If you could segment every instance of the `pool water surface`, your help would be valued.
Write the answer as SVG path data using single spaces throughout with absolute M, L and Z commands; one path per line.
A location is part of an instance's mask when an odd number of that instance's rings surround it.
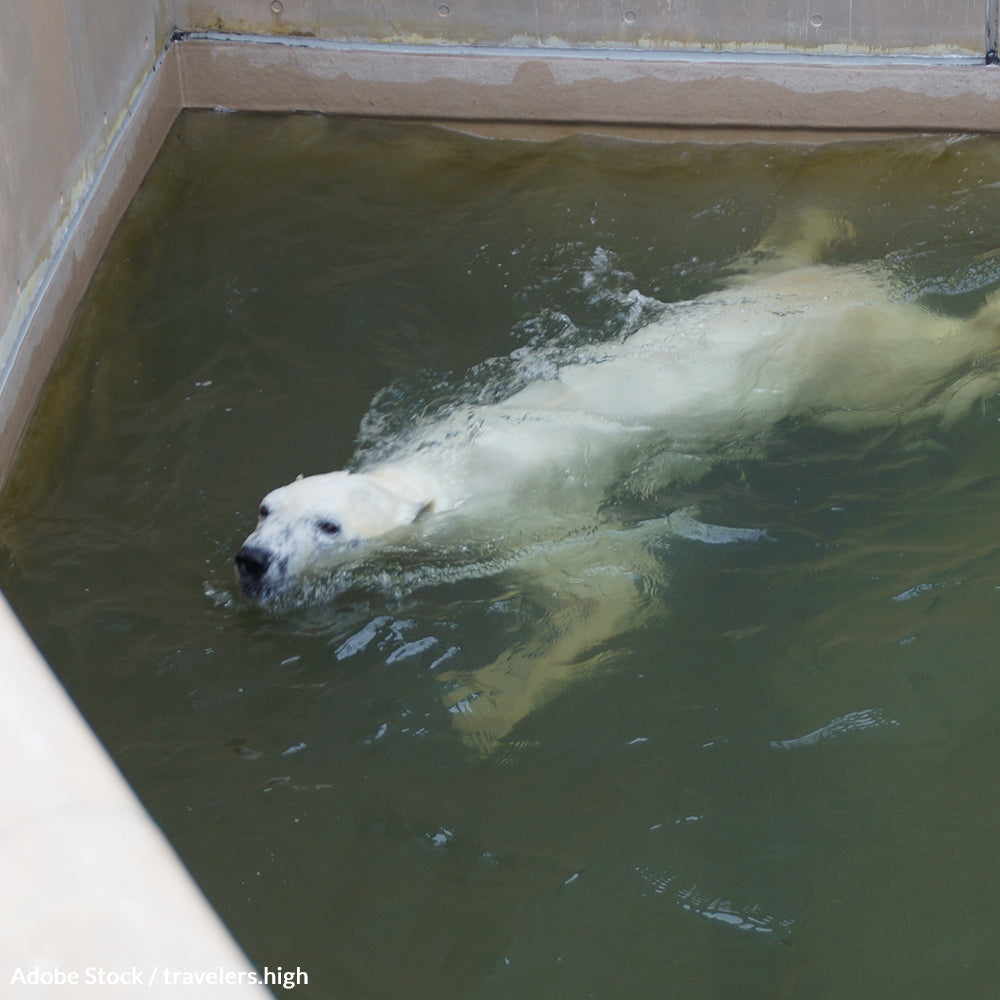
M 610 494 L 570 557 L 541 548 L 509 566 L 481 539 L 461 565 L 420 552 L 376 567 L 332 598 L 276 609 L 256 607 L 237 591 L 232 560 L 269 488 L 385 450 L 417 421 L 461 402 L 495 398 L 580 348 L 638 328 L 666 304 L 714 291 L 781 213 L 818 208 L 848 223 L 854 237 L 835 246 L 833 262 L 881 261 L 905 295 L 947 315 L 968 316 L 1000 285 L 1000 140 L 981 136 L 824 142 L 640 142 L 585 136 L 542 142 L 489 139 L 417 124 L 186 112 L 180 117 L 97 272 L 0 502 L 0 584 L 35 641 L 254 964 L 306 970 L 312 997 L 501 1000 L 517 998 L 981 998 L 1000 983 L 1000 878 L 993 845 L 1000 822 L 1000 553 L 1000 399 L 987 395 L 949 426 L 928 420 L 842 433 L 791 420 L 686 478 L 660 482 L 643 470 Z M 458 696 L 486 678 L 520 692 L 490 737 L 469 729 Z M 569 635 L 580 637 L 557 676 L 533 676 L 531 666 Z M 544 576 L 541 563 L 593 583 L 586 595 Z M 588 575 L 596 538 L 603 571 Z

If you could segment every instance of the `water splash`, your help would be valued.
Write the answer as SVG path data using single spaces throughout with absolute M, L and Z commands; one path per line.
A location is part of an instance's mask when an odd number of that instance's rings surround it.
M 758 935 L 775 935 L 787 939 L 793 928 L 794 922 L 791 917 L 773 912 L 759 902 L 740 902 L 726 896 L 717 894 L 703 885 L 683 882 L 679 875 L 638 865 L 634 871 L 650 888 L 655 895 L 668 898 L 681 909 L 698 917 L 727 927 L 737 931 Z
M 795 738 L 771 741 L 769 745 L 774 749 L 793 750 L 814 746 L 832 739 L 838 739 L 875 729 L 899 726 L 900 722 L 886 714 L 882 709 L 874 708 L 855 711 L 835 718 L 817 729 Z

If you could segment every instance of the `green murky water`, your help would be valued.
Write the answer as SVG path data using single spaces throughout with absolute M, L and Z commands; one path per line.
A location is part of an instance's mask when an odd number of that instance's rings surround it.
M 857 234 L 838 260 L 883 260 L 908 290 L 942 311 L 967 316 L 1000 281 L 1000 144 L 994 138 L 916 139 L 818 145 L 631 143 L 585 137 L 542 144 L 487 140 L 422 126 L 188 113 L 179 120 L 97 274 L 2 501 L 3 590 L 83 711 L 255 964 L 306 969 L 309 996 L 339 998 L 794 998 L 992 996 L 1000 979 L 1000 879 L 994 846 L 1000 819 L 1000 555 L 1000 402 L 988 397 L 951 428 L 925 424 L 844 435 L 785 425 L 751 454 L 721 463 L 697 481 L 612 497 L 606 510 L 627 528 L 675 510 L 762 533 L 757 539 L 711 545 L 692 532 L 665 535 L 644 551 L 644 599 L 578 653 L 573 671 L 530 703 L 487 754 L 468 742 L 447 695 L 506 655 L 528 662 L 594 617 L 533 586 L 531 566 L 457 582 L 432 571 L 406 587 L 390 577 L 326 603 L 273 613 L 253 608 L 235 592 L 231 561 L 265 491 L 297 475 L 334 469 L 400 435 L 419 415 L 496 388 L 527 358 L 618 334 L 651 299 L 679 301 L 718 287 L 726 264 L 754 246 L 778 209 L 817 206 L 849 219 Z

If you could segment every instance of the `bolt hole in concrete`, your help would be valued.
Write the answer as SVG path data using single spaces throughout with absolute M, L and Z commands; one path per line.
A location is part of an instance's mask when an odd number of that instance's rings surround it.
M 1000 280 L 1000 142 L 993 138 L 913 138 L 825 143 L 640 143 L 583 136 L 544 142 L 483 139 L 427 126 L 190 112 L 180 117 L 93 280 L 1 501 L 2 586 L 49 661 L 255 964 L 304 968 L 317 995 L 428 998 L 986 996 L 1000 979 L 993 834 L 1000 821 L 995 745 L 1000 584 L 1000 410 L 993 385 L 1000 334 L 989 308 Z M 667 347 L 696 374 L 720 337 L 735 337 L 753 280 L 808 257 L 858 282 L 857 308 L 837 334 L 867 333 L 781 404 L 787 415 L 713 439 L 682 420 L 624 456 L 617 478 L 594 495 L 586 467 L 552 468 L 498 511 L 495 523 L 435 527 L 433 519 L 300 601 L 261 607 L 238 593 L 231 561 L 271 486 L 390 453 L 435 415 L 453 418 L 589 358 L 597 372 L 629 335 L 663 322 L 677 334 Z M 861 380 L 878 396 L 903 368 L 914 385 L 902 403 L 851 422 Z M 902 303 L 919 303 L 900 344 L 859 373 L 854 358 L 892 326 Z M 923 362 L 945 342 L 907 341 L 908 329 L 973 330 L 979 346 Z M 687 301 L 729 295 L 733 323 L 706 327 Z M 808 322 L 811 311 L 787 287 L 773 323 Z M 708 384 L 689 416 L 728 411 Z M 784 390 L 755 373 L 750 399 Z

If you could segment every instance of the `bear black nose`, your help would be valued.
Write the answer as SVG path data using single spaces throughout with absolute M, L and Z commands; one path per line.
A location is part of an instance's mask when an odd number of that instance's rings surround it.
M 253 546 L 243 546 L 235 557 L 235 562 L 242 581 L 256 583 L 260 581 L 266 572 L 272 561 L 271 553 L 261 548 Z

